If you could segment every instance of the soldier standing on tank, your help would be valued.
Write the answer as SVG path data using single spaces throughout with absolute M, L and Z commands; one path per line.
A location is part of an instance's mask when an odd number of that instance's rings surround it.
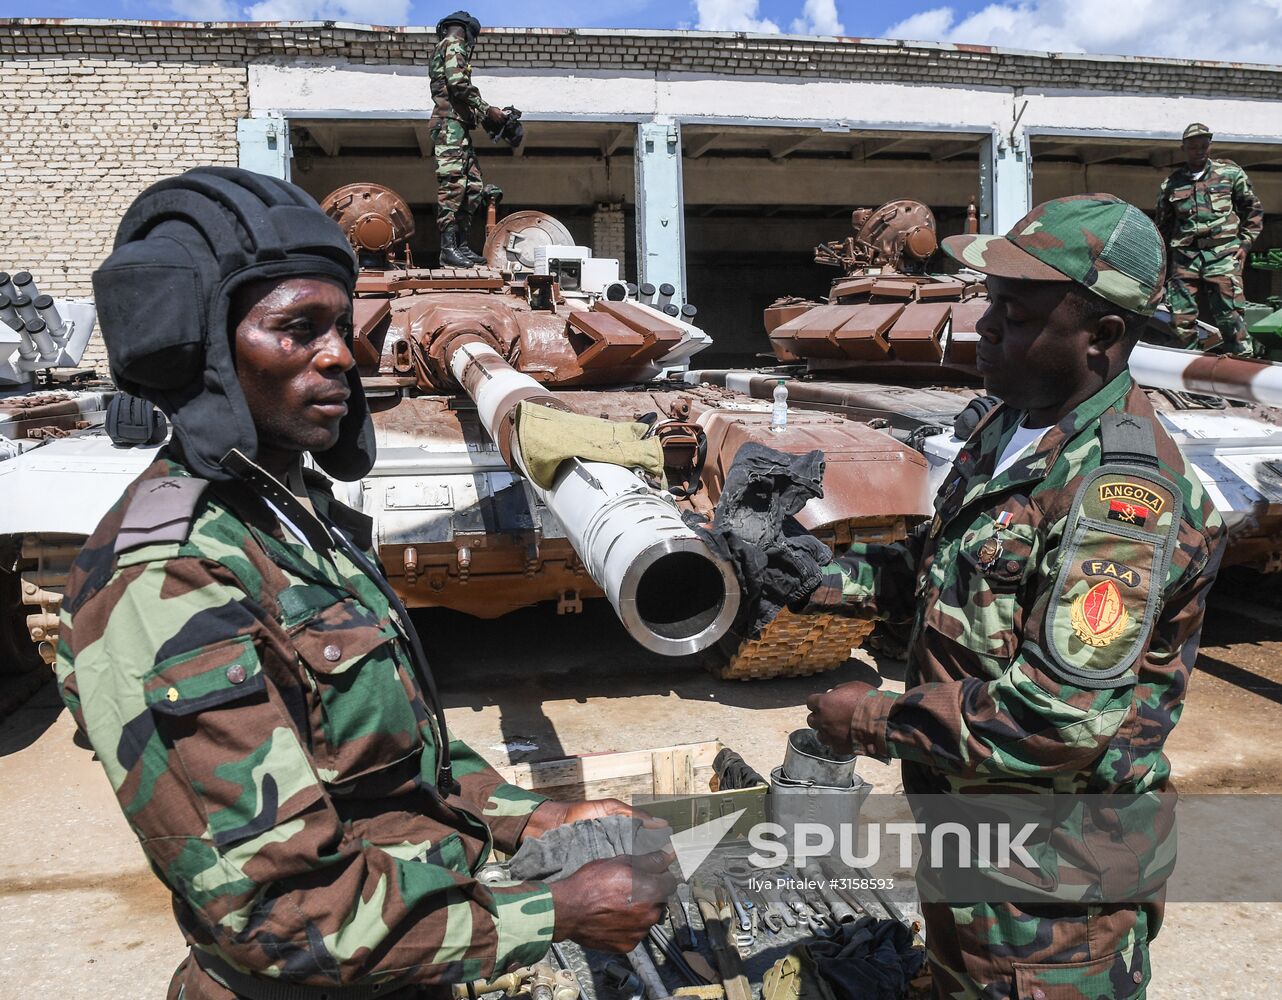
M 172 892 L 174 912 L 191 950 L 170 983 L 169 1000 L 357 1000 L 450 997 L 450 987 L 540 961 L 552 941 L 567 938 L 609 951 L 627 951 L 642 939 L 674 886 L 666 854 L 592 862 L 561 882 L 483 882 L 475 875 L 494 847 L 510 853 L 522 842 L 567 822 L 632 811 L 617 799 L 560 804 L 506 783 L 479 755 L 451 735 L 410 617 L 373 561 L 370 519 L 335 500 L 327 477 L 303 468 L 304 455 L 339 480 L 359 480 L 374 464 L 373 428 L 352 353 L 352 299 L 357 264 L 342 232 L 304 192 L 287 182 L 233 168 L 198 168 L 145 190 L 121 221 L 113 254 L 93 276 L 99 318 L 115 383 L 163 408 L 174 436 L 99 525 L 72 566 L 63 603 L 57 670 L 62 697 L 99 758 L 154 871 Z
M 468 12 L 460 10 L 438 21 L 436 32 L 439 40 L 429 65 L 430 88 L 434 103 L 432 132 L 437 173 L 438 197 L 437 220 L 440 237 L 440 264 L 449 267 L 472 267 L 485 264 L 485 258 L 470 249 L 469 239 L 473 218 L 482 209 L 487 193 L 470 134 L 487 118 L 496 125 L 504 121 L 503 111 L 486 103 L 471 80 L 470 58 L 481 28 L 479 21 Z M 488 196 L 501 198 L 501 192 L 491 184 Z
M 1169 249 L 1166 300 L 1180 346 L 1191 347 L 1197 344 L 1198 293 L 1205 291 L 1211 316 L 1222 337 L 1222 352 L 1247 356 L 1253 352 L 1244 319 L 1243 271 L 1249 250 L 1263 229 L 1263 210 L 1245 171 L 1233 161 L 1210 158 L 1212 132 L 1205 124 L 1193 123 L 1184 130 L 1181 148 L 1187 160 L 1163 182 L 1156 210 L 1156 223 Z
M 1205 603 L 1222 555 L 1226 530 L 1198 479 L 1129 372 L 1127 358 L 1161 297 L 1164 256 L 1161 235 L 1140 210 L 1109 195 L 1083 195 L 1039 205 L 1004 237 L 966 234 L 945 239 L 943 249 L 966 266 L 986 274 L 990 304 L 979 324 L 978 365 L 988 391 L 1002 399 L 972 431 L 936 499 L 934 520 L 899 544 L 855 544 L 817 574 L 821 583 L 807 595 L 804 571 L 790 600 L 794 610 L 879 616 L 911 627 L 905 693 L 897 695 L 857 681 L 808 698 L 809 722 L 832 747 L 884 760 L 901 759 L 903 787 L 910 796 L 994 792 L 1122 794 L 1164 790 L 1171 767 L 1161 749 L 1179 714 L 1198 647 Z M 1033 902 L 923 902 L 935 996 L 1009 1000 L 1044 997 L 1137 998 L 1149 978 L 1148 946 L 1163 916 L 1159 877 L 1154 897 L 1089 905 L 1032 885 Z M 1148 866 L 1146 833 L 1124 849 Z

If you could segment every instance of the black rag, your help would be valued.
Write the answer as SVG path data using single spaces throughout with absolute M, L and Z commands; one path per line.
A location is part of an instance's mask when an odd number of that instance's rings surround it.
M 913 947 L 912 930 L 901 921 L 864 916 L 853 923 L 841 925 L 837 938 L 810 941 L 805 945 L 819 975 L 826 981 L 837 1000 L 896 1000 L 905 995 L 909 983 L 920 971 L 924 962 L 924 951 Z
M 746 624 L 749 636 L 755 637 L 785 607 L 803 600 L 819 585 L 822 567 L 832 560 L 832 550 L 800 526 L 793 516 L 811 499 L 823 496 L 824 455 L 817 449 L 802 455 L 789 455 L 753 441 L 739 448 L 725 481 L 711 525 L 699 520 L 698 514 L 686 514 L 686 521 L 721 558 L 732 561 L 751 617 Z

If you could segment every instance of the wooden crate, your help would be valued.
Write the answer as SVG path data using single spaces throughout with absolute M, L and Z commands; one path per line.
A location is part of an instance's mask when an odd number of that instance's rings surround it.
M 682 830 L 743 808 L 745 814 L 734 824 L 736 832 L 764 819 L 765 787 L 712 792 L 713 761 L 724 745 L 716 740 L 661 748 L 585 755 L 501 766 L 496 769 L 509 783 L 561 800 L 620 798 L 668 821 L 674 830 Z

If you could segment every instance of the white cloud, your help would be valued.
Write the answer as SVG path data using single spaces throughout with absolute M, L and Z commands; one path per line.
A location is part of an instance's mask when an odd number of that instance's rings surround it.
M 699 30 L 722 31 L 742 31 L 760 33 L 780 33 L 780 28 L 774 21 L 758 18 L 759 8 L 759 0 L 694 0 L 699 19 L 695 27 Z
M 838 17 L 835 0 L 805 0 L 802 17 L 796 19 L 792 22 L 791 31 L 795 34 L 827 35 L 838 36 L 844 34 L 844 26 Z
M 1273 63 L 1282 44 L 1282 0 L 1222 0 L 1212 4 L 1201 0 L 1064 0 L 1020 0 L 994 3 L 958 19 L 956 8 L 946 6 L 921 12 L 891 26 L 885 33 L 890 38 L 983 44 L 1022 49 Z

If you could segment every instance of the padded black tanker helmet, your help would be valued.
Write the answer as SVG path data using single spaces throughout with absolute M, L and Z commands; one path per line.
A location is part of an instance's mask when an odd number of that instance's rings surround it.
M 356 260 L 346 237 L 305 191 L 283 180 L 235 168 L 199 167 L 151 186 L 136 199 L 120 223 L 113 252 L 92 276 L 96 303 L 113 379 L 122 390 L 152 401 L 170 418 L 185 458 L 197 476 L 217 481 L 234 478 L 220 463 L 233 448 L 256 460 L 259 440 L 236 374 L 229 314 L 233 295 L 246 283 L 267 279 L 322 277 L 338 281 L 351 295 L 356 279 Z M 333 477 L 351 482 L 367 474 L 374 463 L 374 432 L 357 370 L 348 371 L 348 412 L 339 424 L 339 439 L 332 448 L 313 454 L 318 465 Z
M 468 48 L 475 46 L 481 27 L 480 23 L 475 17 L 465 10 L 459 10 L 441 19 L 436 26 L 436 33 L 438 38 L 443 38 L 451 25 L 458 25 L 464 28 Z

